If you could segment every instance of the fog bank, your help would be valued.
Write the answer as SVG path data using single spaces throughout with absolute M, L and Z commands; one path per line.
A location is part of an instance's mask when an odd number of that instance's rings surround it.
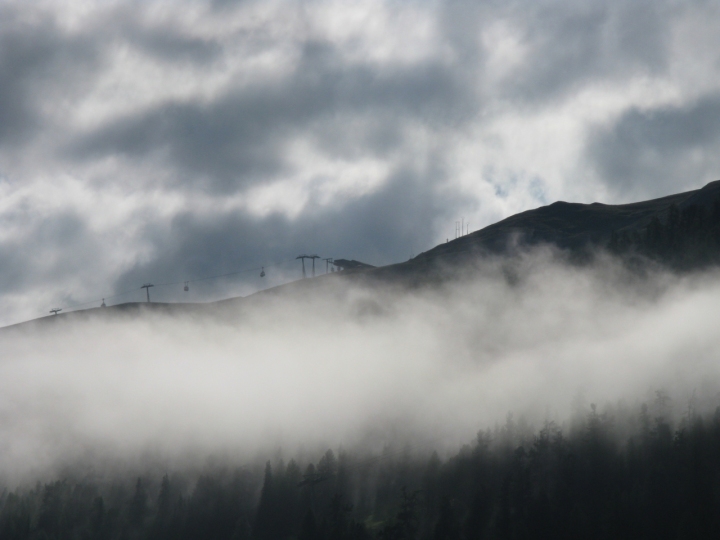
M 716 315 L 720 299 L 720 274 L 716 272 L 680 277 L 660 272 L 640 278 L 608 260 L 586 269 L 564 265 L 542 251 L 513 261 L 490 261 L 475 274 L 434 289 L 403 291 L 337 284 L 302 295 L 269 297 L 238 314 L 172 316 L 159 314 L 69 322 L 23 332 L 5 330 L 0 336 L 0 475 L 8 482 L 50 472 L 58 466 L 76 463 L 93 464 L 105 459 L 132 461 L 151 456 L 167 464 L 198 463 L 212 456 L 238 461 L 281 449 L 287 454 L 339 446 L 373 450 L 397 443 L 449 452 L 473 438 L 478 430 L 504 421 L 508 411 L 537 423 L 547 420 L 563 421 L 590 403 L 640 403 L 660 388 L 670 393 L 678 415 L 691 399 L 705 410 L 717 406 L 720 340 Z

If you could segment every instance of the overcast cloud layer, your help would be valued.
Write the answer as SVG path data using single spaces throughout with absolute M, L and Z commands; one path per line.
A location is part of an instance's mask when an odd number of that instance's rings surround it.
M 138 288 L 145 281 L 166 284 L 268 265 L 265 281 L 256 272 L 194 284 L 186 295 L 180 284 L 152 290 L 157 300 L 203 300 L 241 293 L 300 276 L 294 257 L 303 252 L 382 264 L 400 261 L 454 235 L 454 222 L 463 215 L 473 230 L 514 213 L 556 200 L 626 202 L 697 188 L 720 176 L 720 5 L 704 1 L 608 1 L 550 0 L 483 2 L 305 1 L 24 1 L 0 0 L 0 306 L 0 323 L 7 324 L 73 304 Z M 142 299 L 139 291 L 112 299 L 116 302 Z

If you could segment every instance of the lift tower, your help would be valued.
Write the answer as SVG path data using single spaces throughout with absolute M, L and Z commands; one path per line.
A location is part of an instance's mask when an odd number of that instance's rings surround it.
M 321 258 L 317 255 L 312 255 L 308 257 L 312 259 L 312 277 L 315 277 L 315 259 Z
M 307 277 L 306 272 L 304 261 L 306 259 L 312 259 L 313 263 L 312 268 L 312 277 L 315 277 L 315 259 L 321 258 L 317 255 L 299 255 L 296 259 L 300 259 L 302 263 L 302 273 L 303 279 Z
M 146 289 L 147 297 L 147 302 L 150 303 L 149 288 L 154 286 L 154 285 L 150 283 L 146 283 L 140 288 L 144 288 Z
M 304 263 L 304 261 L 306 258 L 310 258 L 309 256 L 305 255 L 299 255 L 295 260 L 300 259 L 302 264 L 302 276 L 304 280 L 307 276 L 306 275 L 306 271 Z

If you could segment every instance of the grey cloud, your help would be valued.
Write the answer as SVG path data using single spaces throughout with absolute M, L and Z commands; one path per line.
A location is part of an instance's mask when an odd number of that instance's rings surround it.
M 70 157 L 75 158 L 95 159 L 107 155 L 123 155 L 132 159 L 167 156 L 163 164 L 177 171 L 176 187 L 190 187 L 194 184 L 202 188 L 213 188 L 221 193 L 231 191 L 237 181 L 249 183 L 283 170 L 282 146 L 270 144 L 273 138 L 282 138 L 283 124 L 293 120 L 275 108 L 272 98 L 260 91 L 246 93 L 244 100 L 228 96 L 207 106 L 196 103 L 171 103 L 114 122 L 98 131 L 82 137 L 74 142 Z M 268 121 L 274 115 L 278 115 L 278 122 Z
M 30 288 L 44 287 L 49 283 L 67 278 L 78 273 L 80 268 L 92 268 L 99 262 L 96 256 L 100 251 L 99 241 L 88 228 L 82 217 L 72 211 L 61 211 L 53 214 L 44 216 L 40 219 L 29 218 L 24 212 L 18 212 L 13 216 L 4 216 L 2 223 L 3 227 L 20 226 L 22 233 L 11 239 L 0 244 L 0 290 L 4 294 L 21 292 Z
M 207 63 L 218 58 L 222 51 L 221 45 L 213 41 L 196 38 L 190 38 L 169 29 L 162 29 L 162 31 L 150 31 L 139 32 L 133 28 L 130 37 L 135 43 L 145 51 L 158 57 L 163 60 L 187 60 L 198 64 Z
M 407 169 L 400 169 L 378 190 L 364 197 L 349 199 L 345 203 L 326 207 L 314 202 L 295 220 L 279 214 L 258 218 L 237 212 L 202 218 L 190 212 L 177 215 L 168 227 L 152 224 L 144 237 L 153 239 L 156 254 L 149 263 L 139 264 L 120 278 L 115 287 L 117 291 L 129 290 L 148 280 L 171 282 L 225 273 L 274 262 L 290 260 L 301 253 L 312 252 L 324 257 L 353 258 L 377 265 L 402 261 L 433 245 L 436 219 L 446 219 L 450 230 L 451 210 L 465 204 L 458 193 L 444 189 L 442 168 L 439 163 L 433 170 L 421 175 Z M 249 274 L 245 279 L 256 279 L 255 274 Z
M 360 147 L 364 151 L 387 152 L 387 144 L 398 144 L 400 140 L 398 125 L 409 119 L 422 120 L 424 124 L 435 127 L 463 123 L 473 116 L 475 106 L 457 74 L 436 61 L 413 66 L 344 65 L 335 49 L 327 43 L 308 42 L 293 74 L 281 84 L 259 84 L 231 92 L 207 104 L 190 101 L 167 103 L 109 123 L 98 130 L 77 137 L 68 149 L 68 159 L 94 159 L 106 155 L 122 154 L 130 158 L 159 158 L 165 166 L 175 169 L 178 183 L 225 193 L 237 190 L 288 170 L 284 155 L 287 143 L 295 134 L 311 137 L 317 129 L 318 139 L 337 151 L 340 140 L 347 140 L 346 147 Z M 345 126 L 342 120 L 354 117 L 374 119 L 369 133 L 356 133 L 353 126 Z M 342 138 L 322 136 L 328 132 L 337 133 L 345 130 Z
M 209 3 L 212 8 L 219 10 L 227 10 L 232 8 L 236 8 L 240 6 L 252 3 L 257 3 L 257 0 L 209 0 Z
M 118 42 L 129 44 L 149 55 L 164 61 L 186 61 L 207 65 L 223 51 L 217 42 L 185 35 L 181 32 L 169 27 L 147 25 L 140 21 L 134 8 L 123 7 L 94 18 L 87 25 L 71 32 L 62 29 L 58 24 L 55 15 L 49 12 L 37 12 L 30 18 L 20 6 L 4 5 L 0 10 L 0 146 L 7 148 L 26 142 L 34 135 L 53 127 L 54 120 L 50 112 L 67 106 L 82 99 L 92 79 L 102 72 L 108 50 Z
M 567 93 L 599 80 L 619 80 L 630 75 L 660 73 L 666 68 L 670 36 L 668 10 L 666 3 L 644 0 L 630 3 L 606 2 L 513 2 L 500 11 L 522 31 L 522 40 L 528 55 L 522 67 L 502 87 L 502 92 L 513 100 L 535 103 L 564 97 Z M 496 15 L 488 20 L 502 19 Z
M 474 64 L 483 58 L 484 53 L 478 39 L 483 25 L 492 20 L 487 14 L 501 7 L 492 2 L 485 3 L 465 0 L 451 0 L 439 4 L 436 16 L 439 29 L 442 35 L 443 42 L 449 46 L 458 58 L 458 63 L 466 69 L 473 69 Z
M 648 110 L 630 109 L 611 125 L 598 127 L 590 137 L 587 149 L 588 157 L 605 182 L 617 196 L 637 198 L 659 196 L 697 187 L 704 183 L 720 176 L 720 121 L 720 95 L 712 95 L 690 104 L 678 107 L 665 107 Z
M 170 62 L 190 62 L 206 68 L 211 67 L 213 61 L 220 57 L 223 51 L 222 43 L 216 40 L 189 35 L 165 22 L 154 24 L 143 19 L 142 15 L 142 1 L 138 5 L 120 5 L 98 20 L 93 28 L 93 32 L 103 35 L 106 42 L 111 38 L 117 42 L 129 45 L 142 52 L 161 61 Z
M 43 126 L 45 119 L 41 110 L 64 98 L 67 87 L 77 90 L 77 83 L 88 74 L 98 60 L 95 49 L 85 36 L 69 36 L 60 31 L 52 17 L 46 16 L 31 24 L 24 21 L 20 12 L 8 6 L 0 8 L 0 100 L 0 143 L 3 147 L 14 146 L 24 141 Z

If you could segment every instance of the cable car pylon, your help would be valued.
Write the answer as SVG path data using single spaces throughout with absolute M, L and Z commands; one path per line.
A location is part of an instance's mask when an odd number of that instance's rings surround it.
M 253 268 L 248 268 L 226 274 L 200 277 L 193 280 L 188 280 L 164 283 L 159 283 L 157 286 L 152 283 L 145 283 L 140 289 L 146 288 L 146 300 L 149 304 L 151 301 L 148 288 L 156 286 L 161 287 L 172 285 L 184 284 L 183 288 L 185 292 L 189 291 L 189 282 L 201 281 L 220 278 L 233 275 L 257 271 L 257 266 Z M 135 293 L 138 289 L 130 289 L 105 298 L 93 300 L 86 302 L 70 304 L 66 307 L 74 311 L 84 306 L 101 301 L 100 307 L 107 307 L 106 298 L 115 299 L 128 294 Z M 307 274 L 304 263 L 305 258 L 313 259 L 313 277 L 315 276 L 314 259 L 321 258 L 317 255 L 302 255 L 295 258 L 302 260 L 303 279 L 307 277 Z M 271 264 L 270 267 L 274 267 L 283 264 L 290 263 L 293 259 L 289 259 L 278 263 Z M 55 315 L 64 309 L 62 308 L 54 308 L 49 312 Z M 263 265 L 261 269 L 260 277 L 264 277 L 267 275 Z
M 154 285 L 150 283 L 145 283 L 141 288 L 141 289 L 144 288 L 146 289 L 147 297 L 147 302 L 150 303 L 149 288 L 154 286 Z
M 312 259 L 312 276 L 314 279 L 315 275 L 315 259 L 321 258 L 317 255 L 312 255 L 308 257 Z
M 300 259 L 302 264 L 302 277 L 304 280 L 307 276 L 306 275 L 306 271 L 304 263 L 304 261 L 306 258 L 310 258 L 310 256 L 304 255 L 299 255 L 295 260 Z
M 305 259 L 312 259 L 313 262 L 312 267 L 312 277 L 315 277 L 315 259 L 321 258 L 317 255 L 300 255 L 295 259 L 301 259 L 302 265 L 302 271 L 303 279 L 307 278 L 304 262 Z

